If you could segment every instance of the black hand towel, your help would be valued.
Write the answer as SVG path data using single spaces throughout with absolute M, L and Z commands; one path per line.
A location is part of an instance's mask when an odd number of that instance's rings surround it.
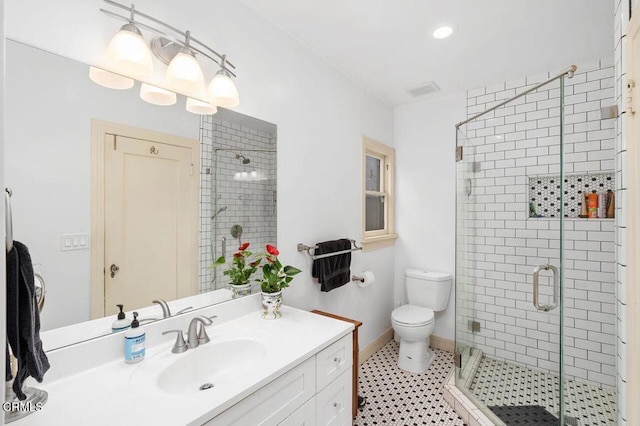
M 351 252 L 343 254 L 336 255 L 314 260 L 312 270 L 312 277 L 317 278 L 321 286 L 321 291 L 327 292 L 339 287 L 349 282 L 351 278 L 350 270 Z M 319 255 L 351 249 L 351 241 L 347 239 L 342 239 L 338 240 L 328 241 L 317 244 L 314 254 Z
M 33 268 L 28 248 L 18 241 L 14 241 L 14 247 L 7 255 L 7 336 L 15 357 L 18 361 L 18 369 L 12 386 L 17 398 L 23 401 L 26 397 L 22 391 L 22 386 L 25 380 L 30 376 L 42 383 L 44 375 L 50 366 L 42 347 L 42 342 L 39 335 L 40 327 L 39 311 L 36 298 Z

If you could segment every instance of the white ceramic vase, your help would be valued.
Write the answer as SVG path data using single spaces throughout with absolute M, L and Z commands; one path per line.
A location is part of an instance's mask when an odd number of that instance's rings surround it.
M 262 305 L 263 309 L 262 318 L 265 319 L 276 319 L 282 316 L 280 309 L 282 301 L 282 292 L 281 291 L 274 293 L 261 293 L 262 297 Z
M 232 297 L 233 299 L 238 298 L 252 294 L 251 293 L 251 284 L 249 283 L 244 283 L 246 284 L 241 284 L 239 285 L 235 284 L 231 284 L 232 293 Z

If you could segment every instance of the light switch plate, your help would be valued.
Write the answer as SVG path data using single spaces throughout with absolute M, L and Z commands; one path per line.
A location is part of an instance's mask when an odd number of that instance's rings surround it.
M 65 234 L 61 235 L 60 240 L 60 251 L 84 250 L 88 250 L 90 246 L 90 241 L 88 233 L 78 233 L 76 234 Z

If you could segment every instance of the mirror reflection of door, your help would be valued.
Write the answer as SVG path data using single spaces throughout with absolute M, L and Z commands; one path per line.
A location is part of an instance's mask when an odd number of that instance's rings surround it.
M 112 315 L 118 312 L 117 304 L 124 304 L 126 311 L 150 305 L 154 299 L 174 300 L 196 294 L 198 278 L 197 261 L 197 216 L 198 172 L 193 160 L 199 157 L 198 142 L 165 135 L 161 138 L 153 138 L 153 134 L 142 137 L 130 137 L 131 131 L 104 133 L 103 175 L 104 203 L 102 215 L 104 228 L 103 237 L 103 286 L 102 314 L 92 312 L 92 316 Z

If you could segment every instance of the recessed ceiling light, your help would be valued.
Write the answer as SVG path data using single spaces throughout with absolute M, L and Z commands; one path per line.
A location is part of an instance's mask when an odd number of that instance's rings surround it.
M 433 32 L 433 37 L 437 39 L 443 39 L 451 35 L 453 31 L 452 27 L 446 26 L 442 26 L 438 28 Z

